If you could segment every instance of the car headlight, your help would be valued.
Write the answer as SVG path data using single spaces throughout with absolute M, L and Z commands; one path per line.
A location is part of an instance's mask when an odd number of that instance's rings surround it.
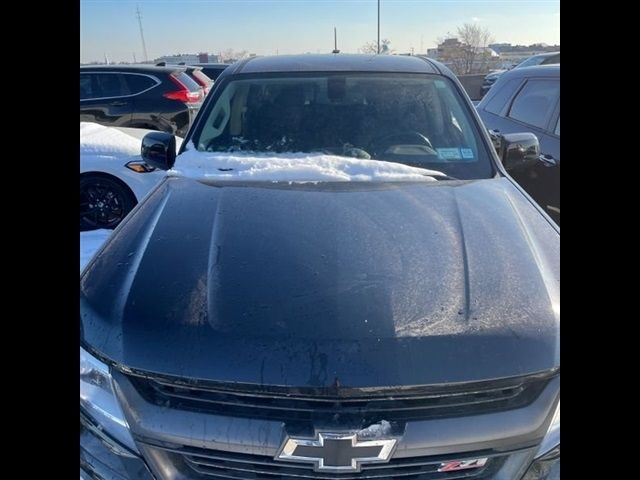
M 560 480 L 560 402 L 558 402 L 554 416 L 546 434 L 539 448 L 535 458 L 522 480 Z
M 156 170 L 156 168 L 147 164 L 146 162 L 139 160 L 135 160 L 129 162 L 125 164 L 125 167 L 137 173 L 147 173 L 152 172 Z
M 121 407 L 115 395 L 112 378 L 110 373 L 109 366 L 99 360 L 80 347 L 80 404 L 84 411 L 113 438 L 133 451 L 139 452 L 132 437 Z

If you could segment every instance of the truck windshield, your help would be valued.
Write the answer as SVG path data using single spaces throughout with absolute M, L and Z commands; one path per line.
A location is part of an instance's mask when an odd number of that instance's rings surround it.
M 419 74 L 344 74 L 340 73 L 241 78 L 229 80 L 205 111 L 192 138 L 197 150 L 205 152 L 254 152 L 279 154 L 286 153 L 319 153 L 400 163 L 411 166 L 436 170 L 458 179 L 488 178 L 494 174 L 488 152 L 480 138 L 478 125 L 452 83 L 442 76 Z

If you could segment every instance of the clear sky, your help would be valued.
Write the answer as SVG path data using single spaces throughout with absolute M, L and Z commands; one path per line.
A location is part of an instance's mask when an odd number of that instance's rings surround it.
M 138 61 L 143 59 L 138 23 L 135 15 L 136 5 L 140 7 L 149 60 L 167 54 L 204 52 L 215 53 L 226 49 L 243 50 L 260 55 L 295 53 L 327 53 L 333 48 L 333 26 L 338 28 L 338 46 L 341 51 L 355 53 L 363 44 L 376 40 L 377 0 L 81 0 L 81 27 L 80 62 L 103 60 L 106 53 L 110 61 L 133 61 L 134 52 Z M 409 52 L 413 46 L 415 53 L 425 53 L 427 48 L 435 47 L 439 38 L 455 32 L 457 27 L 465 23 L 478 22 L 489 29 L 496 42 L 508 42 L 513 44 L 560 43 L 560 1 L 554 0 L 381 0 L 381 38 L 391 39 L 391 47 L 398 52 Z

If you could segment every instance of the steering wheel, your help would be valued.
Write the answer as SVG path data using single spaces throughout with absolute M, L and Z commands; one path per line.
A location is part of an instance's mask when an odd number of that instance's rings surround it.
M 414 144 L 415 140 L 418 140 L 420 145 L 426 146 L 433 150 L 433 146 L 428 138 L 422 134 L 416 131 L 409 131 L 409 132 L 389 134 L 379 138 L 374 138 L 367 147 L 367 150 L 372 152 L 375 154 L 380 153 L 379 150 L 383 151 L 390 147 L 390 146 L 402 144 Z

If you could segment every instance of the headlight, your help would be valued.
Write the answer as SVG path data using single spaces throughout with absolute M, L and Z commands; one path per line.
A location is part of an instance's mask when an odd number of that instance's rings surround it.
M 134 441 L 130 433 L 128 425 L 114 392 L 112 379 L 108 366 L 91 355 L 80 346 L 80 404 L 87 414 L 91 417 L 113 438 L 133 451 L 138 451 Z
M 145 173 L 152 172 L 156 170 L 156 168 L 149 165 L 145 162 L 140 160 L 135 160 L 129 162 L 125 164 L 125 167 L 137 173 Z
M 554 416 L 546 434 L 541 444 L 534 460 L 522 480 L 560 480 L 560 402 L 558 402 Z

